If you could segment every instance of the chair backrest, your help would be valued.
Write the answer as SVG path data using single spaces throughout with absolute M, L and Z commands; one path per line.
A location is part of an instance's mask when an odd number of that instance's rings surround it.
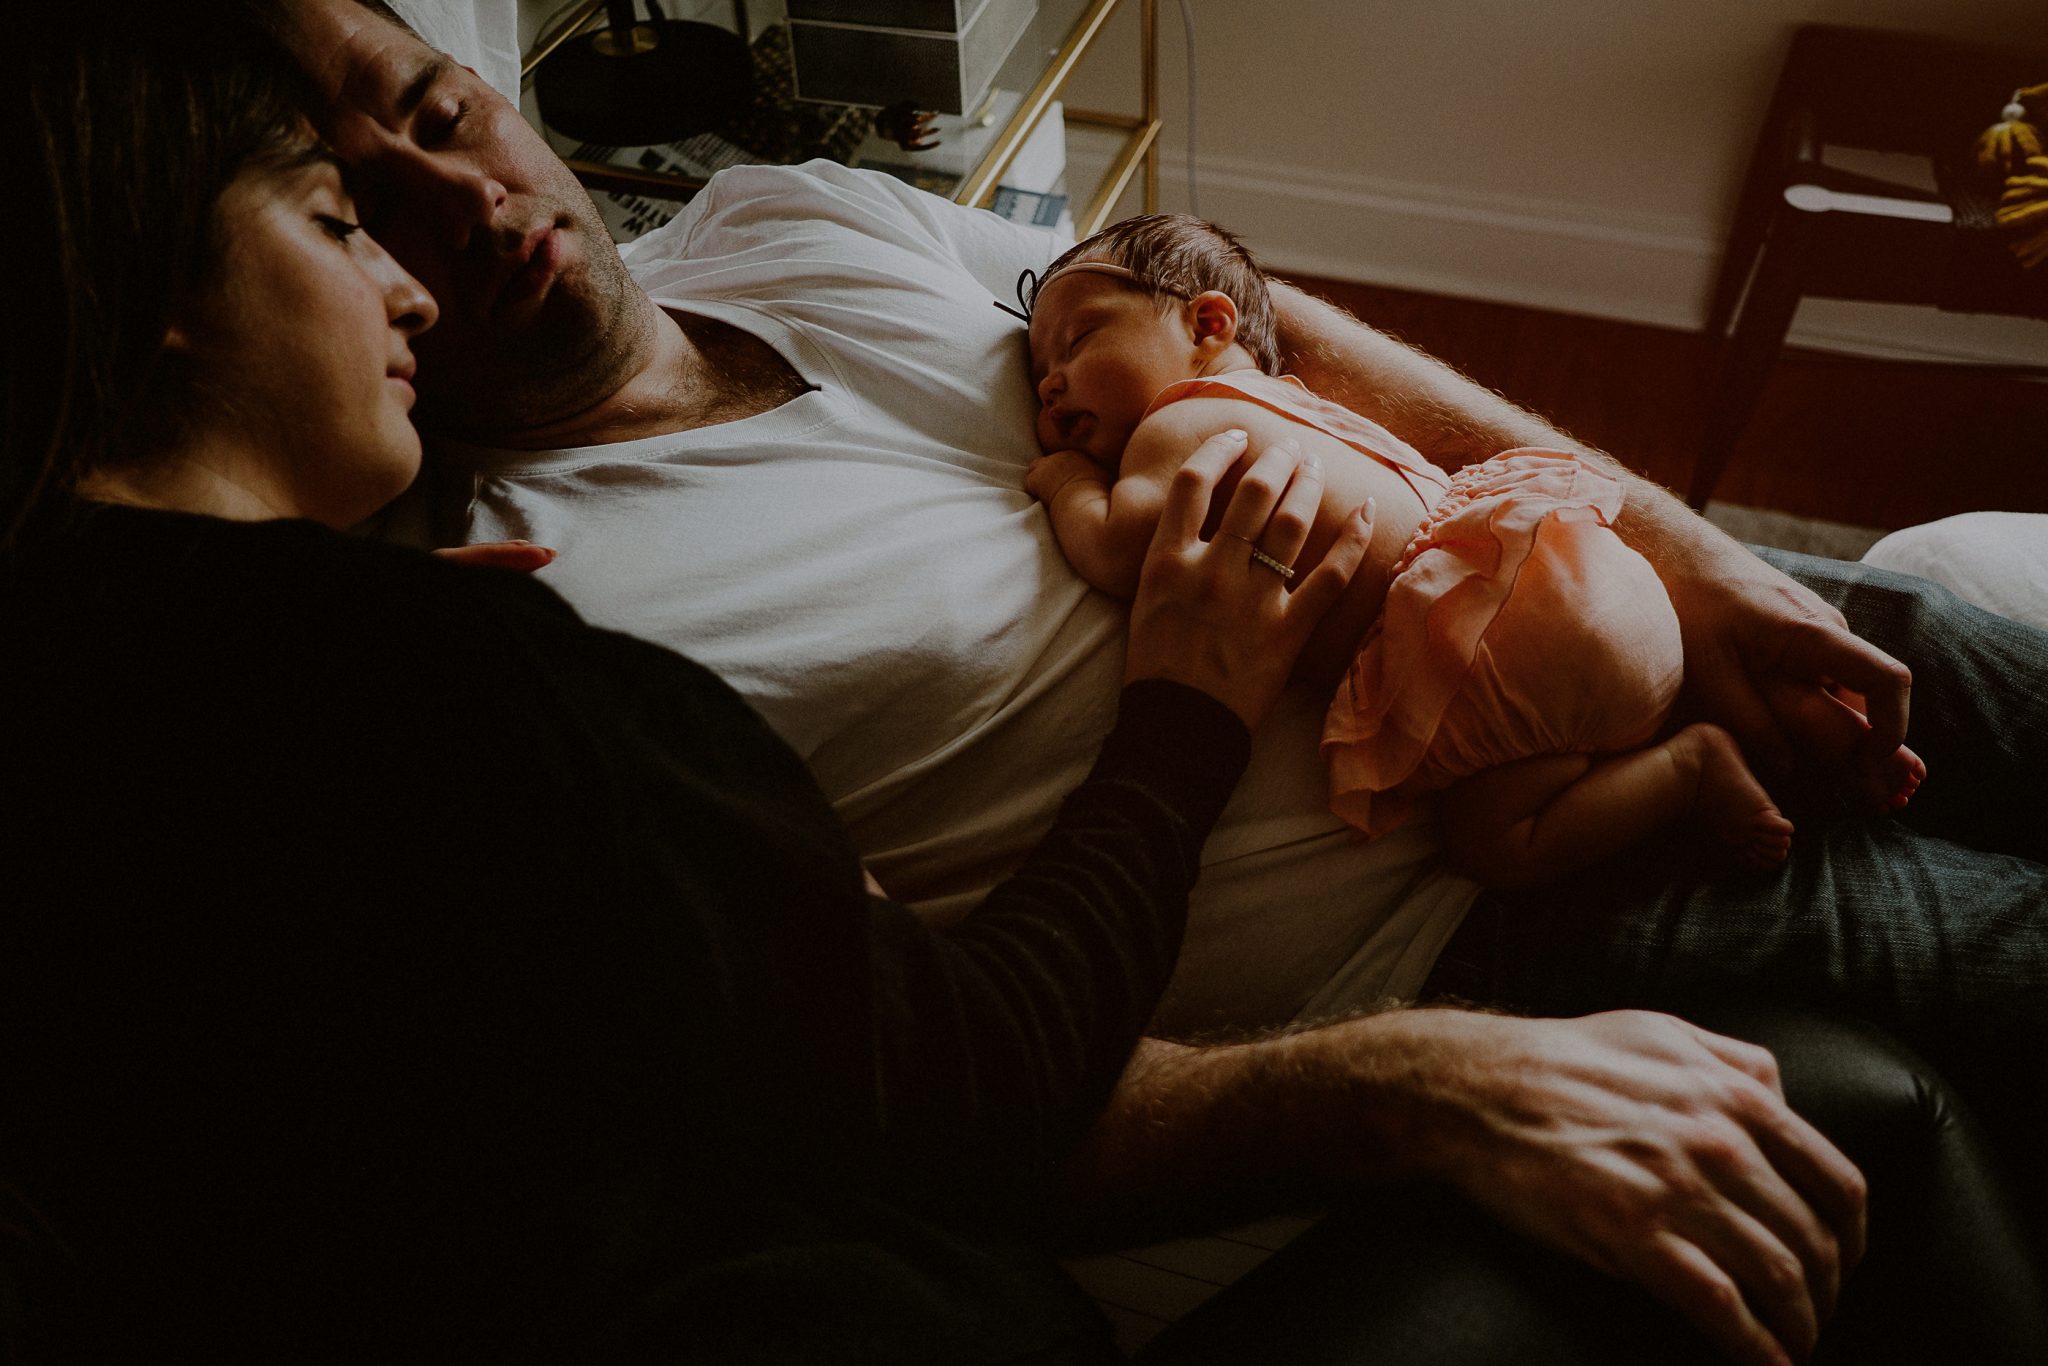
M 1796 32 L 1782 82 L 1794 106 L 1810 109 L 1818 136 L 1829 144 L 1946 158 L 1967 155 L 1979 134 L 1994 122 L 2015 89 L 2048 81 L 2048 52 L 1976 45 L 1920 34 L 1829 25 L 1807 25 Z

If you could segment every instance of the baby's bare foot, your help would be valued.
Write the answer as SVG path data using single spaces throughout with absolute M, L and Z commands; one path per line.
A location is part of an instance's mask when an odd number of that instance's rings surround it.
M 1700 777 L 1693 809 L 1743 868 L 1760 871 L 1779 866 L 1789 854 L 1793 825 L 1785 818 L 1750 770 L 1730 732 L 1707 722 L 1686 727 L 1674 740 L 1682 749 L 1690 747 L 1697 756 Z
M 1900 746 L 1888 753 L 1878 755 L 1858 754 L 1858 785 L 1871 810 L 1878 814 L 1889 814 L 1905 807 L 1926 776 L 1926 765 L 1909 747 Z

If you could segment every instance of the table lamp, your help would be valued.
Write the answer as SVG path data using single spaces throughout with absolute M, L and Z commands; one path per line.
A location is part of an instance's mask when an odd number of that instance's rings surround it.
M 753 100 L 753 63 L 744 37 L 716 25 L 664 18 L 656 0 L 645 0 L 650 19 L 636 20 L 634 0 L 606 0 L 608 26 L 566 42 L 537 67 L 534 77 L 539 112 L 549 128 L 583 141 L 616 146 L 634 146 L 675 141 L 711 129 Z

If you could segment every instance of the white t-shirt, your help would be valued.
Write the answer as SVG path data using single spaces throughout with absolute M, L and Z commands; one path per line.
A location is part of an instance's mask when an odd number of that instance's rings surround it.
M 1124 642 L 1124 606 L 1091 590 L 1062 559 L 1044 512 L 1021 488 L 1035 445 L 1024 327 L 992 302 L 1013 302 L 1017 272 L 1046 265 L 1062 242 L 869 173 L 817 161 L 801 168 L 742 167 L 722 172 L 674 221 L 624 249 L 630 272 L 662 307 L 719 319 L 768 343 L 815 389 L 765 414 L 673 435 L 553 452 L 438 451 L 475 474 L 465 533 L 470 541 L 525 537 L 561 551 L 543 577 L 592 621 L 670 646 L 722 674 L 804 755 L 881 883 L 895 896 L 936 917 L 961 914 L 1026 854 L 1085 771 L 1114 717 Z M 1207 846 L 1183 959 L 1159 1023 L 1167 1029 L 1269 1025 L 1413 993 L 1472 899 L 1473 885 L 1440 869 L 1426 822 L 1369 845 L 1328 814 L 1317 742 L 1326 698 L 1290 694 L 1257 737 L 1252 768 Z

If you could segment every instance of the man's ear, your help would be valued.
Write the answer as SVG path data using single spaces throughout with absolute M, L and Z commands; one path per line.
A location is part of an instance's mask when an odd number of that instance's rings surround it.
M 1205 359 L 1220 354 L 1234 344 L 1238 321 L 1238 312 L 1234 302 L 1227 294 L 1212 290 L 1197 295 L 1188 306 L 1197 353 Z

